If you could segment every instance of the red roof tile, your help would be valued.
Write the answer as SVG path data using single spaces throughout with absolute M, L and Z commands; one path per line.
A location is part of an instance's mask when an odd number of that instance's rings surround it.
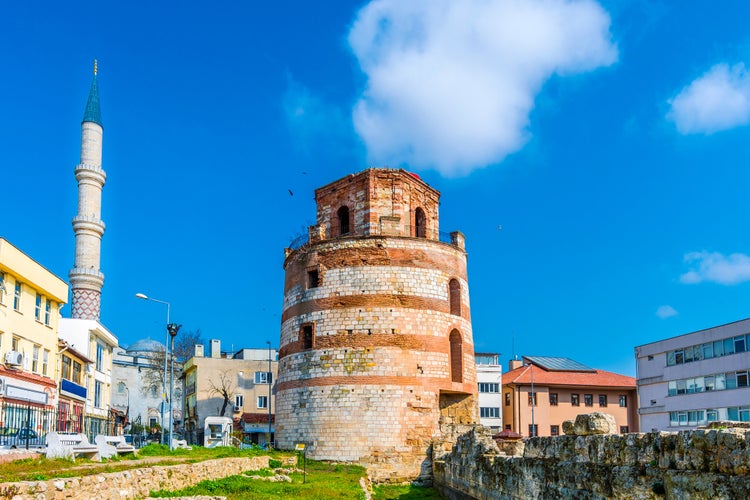
M 555 385 L 560 386 L 584 386 L 630 388 L 635 389 L 636 385 L 636 379 L 631 377 L 601 370 L 596 370 L 592 372 L 562 371 L 548 371 L 536 365 L 527 365 L 510 371 L 503 374 L 503 384 L 522 384 L 527 385 L 531 383 L 533 366 L 533 380 L 534 384 L 549 386 Z

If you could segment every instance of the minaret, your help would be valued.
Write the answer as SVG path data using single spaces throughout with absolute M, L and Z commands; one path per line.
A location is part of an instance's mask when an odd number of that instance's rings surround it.
M 106 172 L 101 168 L 102 148 L 102 129 L 97 80 L 97 63 L 95 59 L 94 64 L 94 74 L 82 123 L 81 151 L 80 162 L 75 169 L 75 175 L 78 182 L 78 212 L 72 221 L 76 242 L 75 263 L 69 274 L 72 291 L 71 318 L 100 320 L 101 291 L 105 277 L 100 270 L 100 253 L 101 239 L 106 226 L 101 219 L 101 199 L 102 189 L 106 179 Z

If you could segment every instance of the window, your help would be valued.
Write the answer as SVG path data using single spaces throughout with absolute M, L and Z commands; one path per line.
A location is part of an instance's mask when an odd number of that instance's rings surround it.
M 607 405 L 607 395 L 599 395 L 599 406 L 602 407 L 606 407 Z
M 531 406 L 536 406 L 537 404 L 536 396 L 536 392 L 529 392 L 528 395 L 528 405 Z
M 12 345 L 11 349 L 14 351 L 19 351 L 19 341 L 18 337 L 13 337 L 12 340 Z
M 308 270 L 307 275 L 307 289 L 316 288 L 319 286 L 319 272 L 316 268 L 312 270 Z
M 255 372 L 255 384 L 268 384 L 272 383 L 272 373 L 270 372 L 264 372 L 259 371 Z
M 102 402 L 103 404 L 102 397 L 103 393 L 102 388 L 103 383 L 99 381 L 95 381 L 94 402 L 94 406 L 97 408 L 102 408 Z
M 553 436 L 559 436 L 559 425 L 551 425 L 550 428 L 550 435 Z
M 419 238 L 426 238 L 426 217 L 423 209 L 418 207 L 415 211 L 415 222 L 414 220 L 415 228 L 415 236 Z
M 460 284 L 457 279 L 454 278 L 449 281 L 449 301 L 450 315 L 461 316 L 461 293 Z
M 625 395 L 619 395 L 619 406 L 622 407 L 627 407 L 627 396 Z
M 71 381 L 81 385 L 82 365 L 77 361 L 73 360 L 72 365 L 72 377 Z
M 538 435 L 538 424 L 529 424 L 529 435 L 530 437 L 534 437 Z
M 236 408 L 240 408 L 240 409 L 244 407 L 244 395 L 240 394 L 236 394 L 238 395 L 235 395 L 234 405 Z
M 158 389 L 156 385 L 152 385 L 150 389 L 151 396 L 152 398 L 156 398 L 159 396 L 158 391 Z
M 39 366 L 39 362 L 40 346 L 36 345 L 34 346 L 33 347 L 32 360 L 32 364 L 31 371 L 37 374 Z
M 706 412 L 706 417 L 708 422 L 718 421 L 719 417 L 718 412 L 718 410 L 714 409 L 707 409 Z
M 549 402 L 550 406 L 557 406 L 558 404 L 558 394 L 556 393 L 549 393 Z
M 156 417 L 150 417 L 149 420 L 149 425 L 152 429 L 153 428 L 157 425 L 158 422 Z
M 461 383 L 463 378 L 462 359 L 462 338 L 460 332 L 454 329 L 450 334 L 449 338 L 450 346 L 450 364 L 451 378 L 452 382 L 457 382 Z
M 21 300 L 22 284 L 16 280 L 14 290 L 13 307 L 15 311 L 20 311 L 21 304 Z
M 62 378 L 67 380 L 71 380 L 71 369 L 72 361 L 70 357 L 63 355 L 62 358 L 62 365 L 61 374 Z
M 48 326 L 50 325 L 51 309 L 51 303 L 48 297 L 45 301 L 45 309 L 44 320 L 44 324 Z
M 748 372 L 746 371 L 741 371 L 736 373 L 737 383 L 737 387 L 748 387 Z
M 511 425 L 509 424 L 505 424 L 505 430 L 511 430 Z
M 268 408 L 268 397 L 266 396 L 258 396 L 257 399 L 257 408 Z
M 505 395 L 505 406 L 510 406 L 511 402 L 511 394 L 510 392 L 506 392 Z
M 343 206 L 338 210 L 337 215 L 339 226 L 339 235 L 345 235 L 349 234 L 350 230 L 349 210 L 347 206 Z
M 500 418 L 500 408 L 496 407 L 480 407 L 480 418 Z
M 584 394 L 584 405 L 588 407 L 592 407 L 593 405 L 593 395 L 591 394 Z
M 4 304 L 5 290 L 4 286 L 5 282 L 5 273 L 1 272 L 0 273 L 0 304 Z
M 118 393 L 122 394 L 125 393 L 126 385 L 124 382 L 119 382 L 118 385 Z
M 739 336 L 734 338 L 734 352 L 737 353 L 745 352 L 746 350 L 745 336 L 743 335 L 744 336 Z
M 303 324 L 301 329 L 302 350 L 312 349 L 314 346 L 314 329 L 313 324 Z
M 571 406 L 580 406 L 580 395 L 575 393 L 571 394 Z
M 34 314 L 35 320 L 40 321 L 41 321 L 42 303 L 42 298 L 41 294 L 37 293 L 36 295 L 35 302 L 35 310 Z
M 97 343 L 96 346 L 96 370 L 101 371 L 103 371 L 103 369 L 104 359 L 103 361 L 104 348 L 101 344 Z
M 480 383 L 478 384 L 479 388 L 479 392 L 482 393 L 498 393 L 499 391 L 499 384 L 497 383 Z
M 628 426 L 620 426 L 620 434 L 626 434 L 630 431 L 629 430 Z
M 45 349 L 43 352 L 42 365 L 42 375 L 47 375 L 48 371 L 49 359 L 50 351 Z

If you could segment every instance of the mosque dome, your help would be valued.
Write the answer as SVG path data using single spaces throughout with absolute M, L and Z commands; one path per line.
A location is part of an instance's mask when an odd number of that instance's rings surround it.
M 163 352 L 165 348 L 164 344 L 149 338 L 145 338 L 137 341 L 130 345 L 125 351 L 129 353 L 134 352 Z

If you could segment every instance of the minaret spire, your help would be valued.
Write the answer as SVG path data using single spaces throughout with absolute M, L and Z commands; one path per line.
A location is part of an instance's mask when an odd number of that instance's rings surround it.
M 94 65 L 94 74 L 82 123 L 81 150 L 81 159 L 75 170 L 75 175 L 78 182 L 78 212 L 72 222 L 75 235 L 76 247 L 74 268 L 70 270 L 69 275 L 72 291 L 72 318 L 100 320 L 101 292 L 105 276 L 100 272 L 100 247 L 105 225 L 101 218 L 101 197 L 103 186 L 106 180 L 106 172 L 101 168 L 103 131 L 101 120 L 97 80 L 98 67 L 96 59 Z

